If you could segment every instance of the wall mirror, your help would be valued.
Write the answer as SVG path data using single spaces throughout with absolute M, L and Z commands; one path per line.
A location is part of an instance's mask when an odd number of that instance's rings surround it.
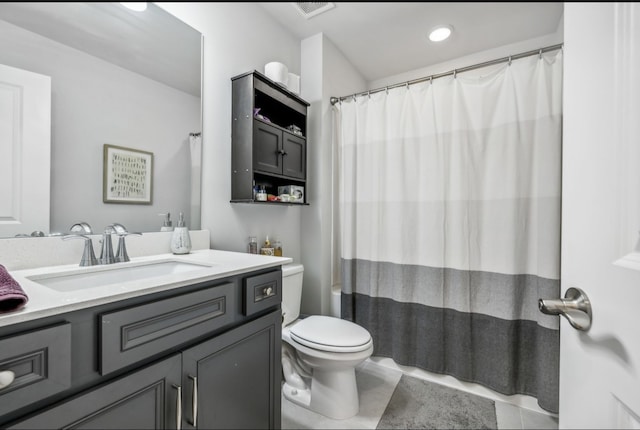
M 82 221 L 89 223 L 97 235 L 112 223 L 121 223 L 130 231 L 148 232 L 160 231 L 164 218 L 158 214 L 170 212 L 174 225 L 181 211 L 190 229 L 200 229 L 200 137 L 202 118 L 201 87 L 202 65 L 202 35 L 157 5 L 148 2 L 146 11 L 134 12 L 119 3 L 43 2 L 0 3 L 0 64 L 51 77 L 50 212 L 48 234 L 67 233 L 72 224 Z M 105 144 L 153 153 L 153 195 L 149 204 L 104 203 L 103 198 L 103 148 Z M 26 225 L 24 234 L 33 233 Z M 15 237 L 3 233 L 0 237 Z

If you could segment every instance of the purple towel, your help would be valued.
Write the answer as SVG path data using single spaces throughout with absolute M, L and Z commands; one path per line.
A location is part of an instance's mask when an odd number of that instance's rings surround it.
M 0 265 L 0 313 L 10 312 L 21 309 L 28 302 L 28 297 L 17 282 L 8 272 L 4 266 Z

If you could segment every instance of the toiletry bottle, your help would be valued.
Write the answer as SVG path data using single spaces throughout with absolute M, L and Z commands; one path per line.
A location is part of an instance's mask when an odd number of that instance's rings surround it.
M 170 213 L 160 213 L 159 216 L 165 216 L 165 219 L 162 226 L 160 230 L 162 232 L 172 231 L 174 230 L 172 224 L 171 218 L 170 217 Z
M 183 214 L 184 213 L 180 213 L 179 218 L 177 225 L 174 230 L 171 242 L 171 251 L 175 254 L 188 254 L 191 249 L 191 244 L 190 235 L 188 229 L 185 225 Z
M 260 187 L 256 195 L 256 200 L 259 201 L 267 201 L 267 195 L 266 191 L 265 186 L 260 186 Z
M 265 242 L 263 246 L 260 251 L 260 254 L 265 255 L 273 256 L 274 254 L 274 250 L 272 246 L 268 236 L 266 236 Z
M 283 253 L 282 252 L 282 245 L 279 239 L 277 238 L 275 238 L 273 247 L 274 249 L 274 256 L 279 256 L 281 257 Z
M 248 252 L 251 254 L 258 254 L 258 248 L 257 237 L 253 236 L 250 236 L 249 239 L 249 247 Z

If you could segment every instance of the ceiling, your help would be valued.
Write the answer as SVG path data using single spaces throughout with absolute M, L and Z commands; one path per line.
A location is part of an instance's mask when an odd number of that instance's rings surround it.
M 368 82 L 426 67 L 478 52 L 550 34 L 556 32 L 562 19 L 563 2 L 336 2 L 334 8 L 306 19 L 294 3 L 280 2 L 258 3 L 296 37 L 303 39 L 322 32 L 345 56 Z M 435 43 L 428 40 L 429 29 L 442 24 L 451 25 L 454 30 L 452 36 L 444 42 Z
M 199 97 L 201 93 L 201 34 L 172 15 L 152 3 L 148 4 L 147 10 L 143 13 L 131 11 L 118 3 L 96 2 L 0 2 L 0 19 L 71 47 Z

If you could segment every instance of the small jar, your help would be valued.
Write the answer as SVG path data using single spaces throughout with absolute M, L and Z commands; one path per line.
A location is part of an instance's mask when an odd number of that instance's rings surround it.
M 258 248 L 257 237 L 253 236 L 250 236 L 249 238 L 248 251 L 251 254 L 258 254 Z
M 267 201 L 267 195 L 266 190 L 264 186 L 261 186 L 257 193 L 256 194 L 256 200 L 259 201 Z
M 273 246 L 274 250 L 274 256 L 282 256 L 282 246 L 280 241 L 278 240 L 280 239 L 275 239 Z

